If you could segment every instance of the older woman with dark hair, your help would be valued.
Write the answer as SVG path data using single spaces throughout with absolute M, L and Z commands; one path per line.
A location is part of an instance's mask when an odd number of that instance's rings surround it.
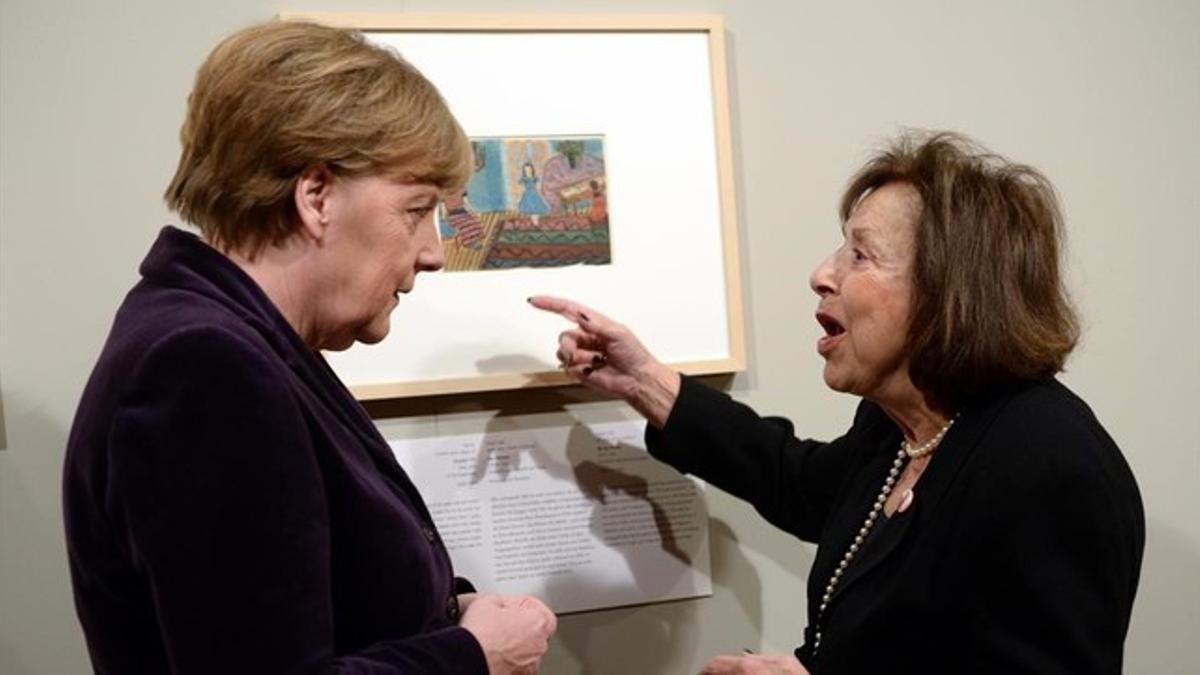
M 381 673 L 502 674 L 535 672 L 557 620 L 536 598 L 479 594 L 454 574 L 447 552 L 421 496 L 369 418 L 326 364 L 319 351 L 381 341 L 389 331 L 389 315 L 420 274 L 444 264 L 433 213 L 442 195 L 461 191 L 473 166 L 469 142 L 433 85 L 399 56 L 347 31 L 305 23 L 271 22 L 237 32 L 219 44 L 199 70 L 181 135 L 182 153 L 166 202 L 200 230 L 200 236 L 165 227 L 140 267 L 142 278 L 125 299 L 79 405 L 65 461 L 64 508 L 75 601 L 97 673 Z
M 622 396 L 649 420 L 646 438 L 650 454 L 750 502 L 772 523 L 819 547 L 808 581 L 808 627 L 794 656 L 718 656 L 705 673 L 1118 673 L 1138 578 L 1144 541 L 1144 513 L 1134 478 L 1116 445 L 1084 402 L 1055 379 L 1078 338 L 1077 320 L 1062 285 L 1059 262 L 1063 228 L 1052 187 L 1039 173 L 982 151 L 959 135 L 903 136 L 853 178 L 842 202 L 844 243 L 811 274 L 822 334 L 817 343 L 828 387 L 863 398 L 847 434 L 830 442 L 796 439 L 787 420 L 765 417 L 659 363 L 624 326 L 570 301 L 543 296 L 530 299 L 540 309 L 559 312 L 578 324 L 560 336 L 559 357 L 567 371 L 594 388 Z

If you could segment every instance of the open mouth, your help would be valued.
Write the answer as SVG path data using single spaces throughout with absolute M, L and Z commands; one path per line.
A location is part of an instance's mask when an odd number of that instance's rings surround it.
M 822 312 L 816 313 L 816 318 L 826 334 L 819 339 L 817 345 L 818 354 L 825 356 L 835 348 L 846 332 L 844 326 L 834 318 Z
M 845 332 L 844 328 L 839 322 L 828 315 L 823 313 L 817 313 L 816 319 L 825 331 L 827 336 L 838 336 Z

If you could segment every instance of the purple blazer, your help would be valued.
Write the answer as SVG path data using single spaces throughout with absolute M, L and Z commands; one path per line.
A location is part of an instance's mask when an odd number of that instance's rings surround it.
M 457 593 L 471 589 L 455 577 L 446 551 L 418 492 L 367 415 L 320 356 L 306 346 L 258 286 L 232 262 L 191 234 L 166 226 L 139 269 L 143 278 L 125 298 L 80 403 L 68 443 L 64 473 L 64 515 L 76 605 L 96 673 L 487 673 L 485 657 L 473 635 L 458 626 Z

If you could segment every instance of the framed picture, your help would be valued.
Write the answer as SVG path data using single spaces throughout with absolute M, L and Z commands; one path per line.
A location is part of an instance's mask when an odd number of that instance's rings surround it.
M 448 264 L 441 272 L 423 274 L 392 315 L 392 332 L 382 343 L 328 354 L 329 363 L 360 400 L 562 385 L 572 381 L 556 367 L 557 336 L 569 323 L 529 307 L 525 298 L 541 293 L 572 298 L 630 326 L 657 357 L 687 374 L 729 373 L 744 369 L 745 359 L 723 26 L 717 16 L 455 15 L 288 13 L 281 18 L 357 28 L 371 41 L 394 48 L 437 86 L 472 141 L 477 171 L 463 194 L 446 195 L 438 217 Z

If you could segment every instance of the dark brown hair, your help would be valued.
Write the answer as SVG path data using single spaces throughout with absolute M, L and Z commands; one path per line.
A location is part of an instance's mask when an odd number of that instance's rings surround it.
M 392 50 L 367 43 L 358 32 L 303 22 L 274 21 L 246 27 L 223 40 L 199 68 L 180 135 L 182 151 L 177 171 L 165 195 L 166 203 L 187 221 L 199 226 L 209 240 L 223 248 L 247 248 L 250 254 L 293 233 L 298 226 L 293 195 L 296 182 L 306 170 L 323 166 L 340 177 L 378 173 L 436 185 L 445 193 L 460 189 L 470 177 L 474 160 L 468 140 L 435 87 L 424 76 Z
M 1047 377 L 1059 372 L 1079 337 L 1078 319 L 1061 279 L 1060 258 L 1065 232 L 1055 192 L 1048 180 L 1035 169 L 1005 160 L 958 134 L 908 132 L 870 160 L 851 180 L 842 199 L 840 213 L 844 222 L 867 193 L 893 181 L 911 185 L 921 196 L 921 209 L 916 221 L 913 278 L 914 295 L 907 340 L 910 357 L 910 378 L 933 404 L 950 412 L 999 387 Z

